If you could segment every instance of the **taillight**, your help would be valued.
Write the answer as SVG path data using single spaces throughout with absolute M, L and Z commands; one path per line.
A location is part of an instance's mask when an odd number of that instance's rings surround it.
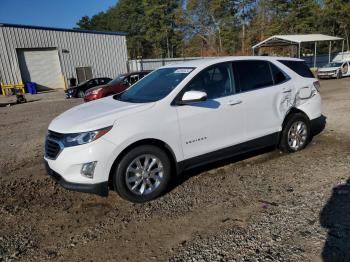
M 320 92 L 320 82 L 319 81 L 315 81 L 314 83 L 313 81 L 313 85 L 318 92 Z

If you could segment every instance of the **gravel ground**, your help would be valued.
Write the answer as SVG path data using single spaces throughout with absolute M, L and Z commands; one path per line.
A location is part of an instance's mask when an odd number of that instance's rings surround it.
M 0 99 L 0 212 L 0 261 L 42 261 L 46 260 L 69 261 L 170 261 L 323 261 L 350 261 L 350 185 L 348 181 L 350 174 L 350 78 L 339 80 L 322 81 L 323 110 L 327 120 L 326 130 L 314 139 L 306 149 L 294 154 L 282 154 L 276 150 L 268 149 L 228 160 L 188 172 L 181 179 L 165 196 L 145 204 L 133 204 L 123 200 L 113 191 L 108 198 L 63 190 L 46 176 L 42 162 L 43 146 L 46 130 L 50 120 L 63 111 L 82 102 L 80 99 L 64 100 L 64 93 L 56 92 L 27 97 L 33 101 L 27 104 L 7 106 L 8 100 Z

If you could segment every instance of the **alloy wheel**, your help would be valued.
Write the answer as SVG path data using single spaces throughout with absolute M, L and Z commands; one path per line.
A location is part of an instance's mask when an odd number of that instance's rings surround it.
M 307 127 L 305 123 L 301 121 L 297 121 L 292 124 L 288 132 L 288 144 L 292 150 L 296 151 L 304 146 L 307 140 L 308 132 Z
M 159 158 L 154 155 L 150 154 L 144 154 L 133 159 L 126 169 L 126 174 L 125 178 L 127 187 L 132 192 L 137 195 L 147 195 L 155 191 L 159 186 L 162 182 L 164 175 L 164 170 L 163 165 Z

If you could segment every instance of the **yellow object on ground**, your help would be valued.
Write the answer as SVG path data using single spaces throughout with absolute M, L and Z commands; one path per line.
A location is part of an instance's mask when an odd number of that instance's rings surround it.
M 13 94 L 9 91 L 14 88 L 17 89 L 21 90 L 22 94 L 25 94 L 25 91 L 23 82 L 21 81 L 20 83 L 16 84 L 6 84 L 2 83 L 0 84 L 1 86 L 1 91 L 3 96 L 7 96 Z

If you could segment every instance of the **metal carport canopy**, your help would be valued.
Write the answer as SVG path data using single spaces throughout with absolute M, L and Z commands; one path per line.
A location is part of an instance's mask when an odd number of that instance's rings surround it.
M 255 49 L 257 48 L 264 47 L 287 46 L 293 45 L 297 45 L 298 47 L 298 51 L 299 57 L 300 59 L 300 52 L 301 44 L 303 43 L 307 43 L 314 42 L 315 44 L 315 53 L 314 58 L 315 56 L 314 66 L 316 66 L 316 58 L 317 42 L 320 42 L 325 41 L 329 42 L 329 61 L 331 56 L 330 54 L 331 52 L 331 42 L 334 41 L 338 41 L 343 40 L 343 42 L 342 53 L 344 50 L 344 39 L 339 37 L 330 36 L 321 34 L 300 34 L 298 35 L 276 35 L 272 36 L 257 44 L 252 47 L 253 49 L 253 54 L 255 53 Z

